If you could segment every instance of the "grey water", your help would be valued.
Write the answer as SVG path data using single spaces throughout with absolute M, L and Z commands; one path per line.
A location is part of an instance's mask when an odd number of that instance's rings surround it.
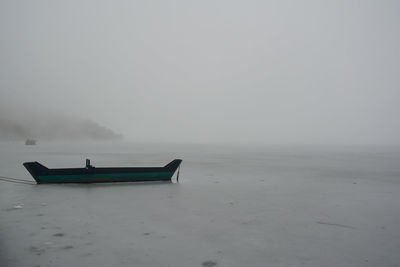
M 0 266 L 242 266 L 400 266 L 400 147 L 362 146 L 260 146 L 200 144 L 142 144 L 111 142 L 79 144 L 41 143 L 35 146 L 26 146 L 21 143 L 0 143 L 0 176 L 33 180 L 21 164 L 26 161 L 38 161 L 51 168 L 84 166 L 84 160 L 89 157 L 94 166 L 163 166 L 176 157 L 183 159 L 180 175 L 180 183 L 176 183 L 176 178 L 170 183 L 55 185 L 37 185 L 19 184 L 0 181 Z

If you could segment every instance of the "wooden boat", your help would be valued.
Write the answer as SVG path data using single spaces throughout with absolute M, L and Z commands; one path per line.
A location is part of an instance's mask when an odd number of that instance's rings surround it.
M 37 162 L 27 162 L 23 164 L 36 181 L 38 184 L 61 183 L 95 183 L 118 182 L 133 182 L 156 181 L 171 181 L 171 178 L 179 167 L 182 161 L 181 159 L 175 159 L 163 167 L 104 167 L 98 168 L 90 165 L 90 160 L 86 159 L 86 168 L 74 168 L 50 169 Z M 179 170 L 178 169 L 177 181 L 179 178 Z

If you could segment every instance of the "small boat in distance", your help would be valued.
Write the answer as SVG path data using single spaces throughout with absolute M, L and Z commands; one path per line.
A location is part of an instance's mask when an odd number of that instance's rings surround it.
M 25 145 L 36 145 L 37 141 L 33 139 L 29 139 L 29 138 L 25 141 Z
M 97 183 L 120 182 L 133 182 L 156 181 L 171 181 L 171 178 L 179 167 L 182 161 L 181 159 L 175 159 L 163 167 L 104 167 L 98 168 L 90 165 L 90 160 L 86 159 L 86 168 L 73 168 L 51 169 L 48 168 L 38 162 L 29 162 L 23 163 L 24 166 L 33 177 L 38 184 L 70 183 Z M 179 178 L 179 170 L 178 169 L 177 177 L 177 182 Z

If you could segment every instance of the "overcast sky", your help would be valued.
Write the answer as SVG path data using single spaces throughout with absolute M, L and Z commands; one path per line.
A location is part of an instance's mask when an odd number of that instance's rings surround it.
M 3 112 L 23 114 L 41 112 L 58 113 L 94 121 L 123 135 L 131 141 L 184 142 L 210 142 L 330 144 L 400 144 L 400 1 L 339 1 L 266 1 L 201 0 L 91 1 L 30 1 L 0 0 L 0 102 Z

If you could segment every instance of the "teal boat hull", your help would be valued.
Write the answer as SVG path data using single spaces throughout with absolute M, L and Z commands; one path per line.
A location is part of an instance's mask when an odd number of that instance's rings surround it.
M 74 183 L 99 183 L 122 182 L 135 182 L 158 181 L 171 181 L 174 174 L 180 166 L 182 160 L 176 159 L 163 167 L 119 167 L 101 168 L 93 167 L 88 160 L 85 168 L 50 169 L 46 167 L 38 162 L 28 162 L 22 163 L 38 184 Z

